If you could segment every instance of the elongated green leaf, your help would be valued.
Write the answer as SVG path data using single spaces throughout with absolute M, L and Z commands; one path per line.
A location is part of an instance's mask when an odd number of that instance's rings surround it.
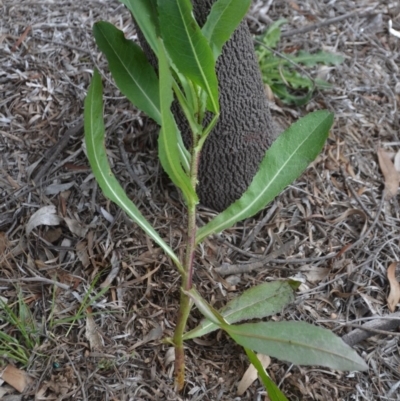
M 160 87 L 160 102 L 162 121 L 158 142 L 159 146 L 159 156 L 162 166 L 176 186 L 181 189 L 186 200 L 187 204 L 194 204 L 198 202 L 198 198 L 189 178 L 183 169 L 180 162 L 179 143 L 180 132 L 178 128 L 170 108 L 173 100 L 172 82 L 173 82 L 168 60 L 164 47 L 161 40 L 159 40 L 159 65 Z
M 208 40 L 212 47 L 215 60 L 221 54 L 223 45 L 229 40 L 235 30 L 246 14 L 251 4 L 251 0 L 219 0 L 214 3 L 208 16 L 206 22 L 202 28 L 202 31 L 204 35 Z
M 186 118 L 190 128 L 192 134 L 199 135 L 203 132 L 203 126 L 197 121 L 202 121 L 199 117 L 199 104 L 196 91 L 192 82 L 187 79 L 175 69 L 179 84 L 175 80 L 173 83 L 173 87 L 175 95 L 184 114 Z M 203 90 L 202 94 L 203 92 L 207 96 Z
M 333 122 L 333 114 L 326 111 L 318 111 L 309 114 L 290 126 L 285 132 L 278 137 L 266 153 L 252 182 L 241 198 L 234 203 L 207 224 L 198 230 L 197 237 L 197 244 L 210 234 L 219 232 L 231 226 L 237 222 L 255 214 L 263 208 L 272 200 L 288 185 L 298 178 L 308 165 L 321 151 Z
M 173 62 L 180 72 L 188 77 L 199 86 L 205 90 L 209 97 L 211 111 L 215 113 L 219 113 L 218 92 L 218 83 L 215 68 L 215 60 L 211 48 L 192 15 L 192 5 L 190 0 L 158 0 L 158 6 L 161 35 L 163 39 L 167 50 Z
M 266 32 L 263 36 L 262 41 L 267 47 L 271 48 L 275 48 L 280 40 L 281 38 L 281 26 L 287 23 L 287 19 L 279 19 L 271 24 Z M 268 49 L 262 48 L 258 49 L 257 48 L 257 53 L 262 52 L 263 52 L 264 49 L 269 55 L 272 52 Z
M 179 156 L 183 169 L 188 175 L 190 171 L 191 157 L 190 153 L 188 151 L 185 146 L 181 135 L 180 136 L 179 134 L 178 139 Z
M 220 327 L 226 325 L 227 323 L 220 313 L 213 308 L 198 292 L 195 288 L 192 288 L 188 291 L 182 290 L 184 294 L 188 296 L 191 300 L 197 307 L 202 314 L 208 319 Z
M 351 371 L 369 369 L 364 361 L 351 347 L 346 344 L 338 337 L 334 335 L 331 331 L 302 322 L 291 322 L 272 322 L 250 323 L 246 324 L 225 326 L 224 329 L 232 338 L 236 342 L 240 345 L 251 350 L 299 365 L 318 365 L 340 370 L 346 370 Z
M 319 65 L 317 64 L 332 65 L 339 65 L 344 61 L 344 57 L 340 55 L 326 52 L 322 51 L 318 51 L 317 53 L 311 54 L 305 51 L 300 50 L 296 55 L 290 55 L 289 58 L 295 62 L 309 67 Z
M 256 369 L 260 378 L 266 389 L 269 397 L 271 401 L 288 401 L 284 394 L 280 390 L 266 372 L 264 368 L 255 353 L 251 350 L 247 348 L 244 348 L 247 355 L 250 361 Z
M 240 321 L 267 317 L 280 312 L 290 303 L 294 301 L 294 292 L 292 287 L 288 282 L 276 281 L 275 282 L 263 283 L 245 291 L 239 296 L 231 301 L 219 311 L 219 312 L 229 325 Z M 210 320 L 204 319 L 197 327 L 184 335 L 184 340 L 191 339 L 205 335 L 219 328 L 219 325 L 214 324 Z
M 97 45 L 107 58 L 112 75 L 120 91 L 137 107 L 153 119 L 159 124 L 161 123 L 160 107 L 159 102 L 159 83 L 158 78 L 154 70 L 146 58 L 142 49 L 132 41 L 125 39 L 123 32 L 119 30 L 110 23 L 102 21 L 95 24 L 93 30 Z
M 157 7 L 157 0 L 120 0 L 131 12 L 136 23 L 138 25 L 146 40 L 155 54 L 158 55 L 158 47 L 157 38 L 159 35 L 159 29 Z
M 128 216 L 140 226 L 165 252 L 174 262 L 181 271 L 182 267 L 177 256 L 173 251 L 163 240 L 128 197 L 113 174 L 109 165 L 104 145 L 105 130 L 104 126 L 103 117 L 102 84 L 100 74 L 95 70 L 91 84 L 88 91 L 84 106 L 84 122 L 85 140 L 88 158 L 94 175 L 105 196 L 114 202 L 126 212 Z

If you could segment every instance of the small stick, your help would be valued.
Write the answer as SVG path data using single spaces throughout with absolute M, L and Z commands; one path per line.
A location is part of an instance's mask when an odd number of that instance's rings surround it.
M 263 260 L 250 263 L 246 264 L 234 265 L 230 265 L 224 262 L 220 267 L 215 269 L 217 273 L 223 276 L 235 274 L 247 273 L 264 267 L 266 263 L 270 262 L 270 261 L 283 254 L 290 254 L 294 250 L 297 245 L 297 240 L 292 240 L 282 245 L 279 249 L 272 252 L 266 256 Z
M 379 318 L 368 322 L 361 326 L 349 324 L 350 327 L 357 327 L 357 329 L 350 332 L 342 337 L 342 340 L 349 345 L 352 346 L 364 340 L 377 334 L 396 335 L 400 335 L 400 333 L 391 333 L 390 331 L 396 330 L 400 325 L 400 312 L 396 312 L 386 316 L 383 318 Z
M 47 151 L 44 157 L 48 159 L 43 166 L 39 170 L 35 175 L 33 179 L 36 186 L 49 170 L 49 169 L 52 164 L 67 145 L 69 140 L 71 136 L 79 133 L 83 128 L 83 119 L 80 118 L 74 127 L 69 127 L 57 143 Z
M 159 210 L 159 209 L 152 200 L 150 191 L 141 180 L 130 165 L 129 158 L 126 151 L 125 150 L 124 145 L 122 140 L 120 140 L 118 145 L 119 147 L 121 157 L 124 164 L 130 176 L 133 180 L 138 185 L 140 189 L 144 192 L 145 196 L 149 202 L 150 206 L 155 210 Z
M 11 283 L 17 283 L 22 281 L 25 282 L 41 282 L 47 284 L 55 285 L 65 290 L 67 290 L 71 287 L 69 285 L 63 284 L 53 280 L 42 277 L 28 277 L 28 278 L 8 279 L 6 279 L 0 278 L 0 282 Z
M 359 14 L 359 11 L 352 11 L 352 12 L 339 16 L 321 21 L 317 23 L 300 28 L 285 32 L 282 32 L 281 37 L 290 37 L 301 34 L 316 30 L 322 27 L 346 20 L 355 16 L 359 16 L 361 18 L 365 18 L 371 16 L 376 15 L 376 13 L 371 11 Z
M 31 31 L 32 27 L 33 26 L 29 25 L 28 26 L 22 34 L 14 45 L 11 49 L 12 52 L 15 52 L 17 49 L 27 36 L 30 31 Z
M 73 50 L 79 51 L 84 53 L 92 55 L 92 52 L 89 50 L 83 49 L 77 46 L 74 46 L 64 42 L 61 42 L 55 41 L 51 39 L 43 38 L 38 36 L 34 36 L 32 37 L 36 40 L 43 41 L 47 43 L 51 43 L 51 44 L 65 47 L 70 49 Z
M 254 239 L 265 225 L 271 218 L 275 212 L 278 206 L 275 202 L 270 208 L 270 209 L 264 218 L 255 226 L 250 234 L 243 244 L 242 247 L 244 249 L 248 248 L 254 240 Z

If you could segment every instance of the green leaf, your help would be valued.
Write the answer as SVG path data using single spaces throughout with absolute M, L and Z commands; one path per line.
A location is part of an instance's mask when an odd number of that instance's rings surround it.
M 341 64 L 344 60 L 343 56 L 327 52 L 321 51 L 311 54 L 305 51 L 300 50 L 295 56 L 290 56 L 288 57 L 298 64 L 302 64 L 309 67 L 315 66 L 319 64 L 330 65 L 337 65 Z
M 199 121 L 202 121 L 199 114 L 200 107 L 199 100 L 197 95 L 196 90 L 192 82 L 185 77 L 174 69 L 174 71 L 177 75 L 177 79 L 173 83 L 173 88 L 175 95 L 184 114 L 190 127 L 191 133 L 197 136 L 203 132 L 203 128 Z M 202 93 L 207 97 L 206 93 L 203 91 Z
M 241 198 L 234 203 L 204 226 L 198 230 L 196 240 L 198 244 L 208 235 L 219 232 L 233 225 L 237 222 L 255 214 L 263 208 L 271 201 L 288 185 L 301 175 L 310 162 L 314 160 L 321 150 L 324 144 L 333 123 L 333 114 L 326 111 L 318 111 L 309 114 L 290 126 L 284 133 L 279 136 L 267 151 L 252 182 Z
M 100 75 L 96 69 L 84 104 L 84 123 L 85 139 L 87 154 L 92 170 L 97 182 L 102 190 L 105 196 L 114 202 L 154 240 L 174 262 L 180 271 L 182 271 L 182 267 L 177 256 L 173 251 L 163 240 L 128 197 L 113 174 L 109 165 L 104 144 L 105 131 L 103 117 L 102 84 Z
M 303 96 L 299 96 L 293 95 L 289 92 L 288 87 L 284 84 L 274 84 L 270 85 L 270 87 L 273 92 L 285 103 L 290 104 L 294 104 L 298 106 L 300 106 L 305 104 L 309 102 L 312 96 L 313 92 L 312 90 L 308 90 L 308 92 Z
M 190 0 L 158 0 L 158 5 L 161 35 L 163 39 L 167 50 L 173 62 L 179 71 L 188 77 L 205 91 L 209 96 L 211 112 L 219 113 L 218 92 L 218 83 L 215 68 L 215 60 L 211 48 L 192 15 L 192 5 Z
M 276 47 L 281 38 L 281 31 L 280 27 L 288 22 L 287 21 L 286 19 L 279 19 L 271 24 L 268 29 L 266 33 L 262 36 L 262 41 L 267 47 L 274 48 Z
M 292 286 L 290 283 L 282 281 L 276 281 L 261 284 L 244 291 L 241 295 L 231 301 L 225 306 L 219 312 L 228 324 L 232 324 L 240 321 L 258 318 L 262 318 L 279 313 L 290 303 L 294 301 L 294 295 Z M 209 320 L 205 319 L 194 329 L 184 335 L 184 340 L 196 338 L 207 334 L 219 328 L 219 325 L 214 324 Z
M 313 80 L 308 76 L 302 75 L 294 69 L 301 64 L 310 67 L 320 64 L 331 65 L 339 65 L 344 59 L 342 56 L 322 51 L 311 54 L 305 51 L 300 51 L 295 54 L 278 55 L 273 49 L 279 42 L 281 33 L 280 26 L 286 22 L 286 20 L 279 20 L 271 25 L 265 35 L 263 35 L 257 43 L 256 50 L 264 82 L 269 85 L 274 94 L 279 97 L 282 101 L 289 104 L 302 105 L 308 102 L 311 98 L 316 87 L 322 89 L 326 89 L 332 86 L 326 82 L 318 79 Z M 292 93 L 293 88 L 306 90 L 305 94 Z
M 221 54 L 223 46 L 229 39 L 246 14 L 251 4 L 251 0 L 218 0 L 213 4 L 205 24 L 202 28 L 202 32 L 212 46 L 215 60 Z
M 95 24 L 93 30 L 97 45 L 107 58 L 112 75 L 120 91 L 136 106 L 159 124 L 161 123 L 161 118 L 159 100 L 159 83 L 158 78 L 153 68 L 148 61 L 142 49 L 132 41 L 125 39 L 123 32 L 118 29 L 110 23 L 102 21 Z
M 270 322 L 252 323 L 237 325 L 225 326 L 224 329 L 235 342 L 244 347 L 260 353 L 299 365 L 318 365 L 344 371 L 367 370 L 368 368 L 363 359 L 349 346 L 327 329 L 322 328 L 303 322 Z
M 190 173 L 191 156 L 184 144 L 183 141 L 181 134 L 179 134 L 178 137 L 178 143 L 179 155 L 182 166 L 185 172 L 188 174 Z M 197 198 L 197 193 L 196 196 Z
M 157 0 L 120 0 L 131 12 L 136 23 L 139 27 L 145 38 L 152 50 L 157 56 L 158 53 L 158 47 L 157 38 L 159 35 L 159 28 L 157 8 Z
M 269 397 L 271 401 L 288 401 L 284 394 L 281 391 L 269 376 L 266 372 L 255 353 L 248 348 L 244 348 L 247 355 L 249 359 L 252 364 L 256 369 L 260 378 L 266 389 Z
M 227 323 L 220 313 L 213 308 L 198 292 L 193 286 L 190 290 L 186 291 L 182 289 L 182 292 L 189 297 L 203 315 L 212 322 L 219 327 L 227 325 Z
M 183 169 L 180 162 L 181 158 L 178 145 L 180 141 L 181 134 L 178 128 L 170 108 L 173 100 L 172 82 L 173 82 L 168 60 L 164 47 L 160 38 L 158 55 L 159 53 L 160 98 L 160 102 L 162 121 L 158 142 L 159 148 L 159 156 L 162 166 L 176 186 L 181 189 L 186 200 L 187 204 L 196 204 L 198 200 L 195 190 L 191 183 L 190 179 Z

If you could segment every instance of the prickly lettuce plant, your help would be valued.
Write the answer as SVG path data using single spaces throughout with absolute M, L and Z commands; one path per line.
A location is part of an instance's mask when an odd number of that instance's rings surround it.
M 364 361 L 348 346 L 327 330 L 300 322 L 267 322 L 236 324 L 247 319 L 264 318 L 280 311 L 293 300 L 296 284 L 289 281 L 265 283 L 246 291 L 219 312 L 212 308 L 195 289 L 192 281 L 196 247 L 207 237 L 232 226 L 237 222 L 255 214 L 263 208 L 287 186 L 296 179 L 321 150 L 333 121 L 333 115 L 326 111 L 317 111 L 301 119 L 280 135 L 267 152 L 253 181 L 242 197 L 202 227 L 196 227 L 196 209 L 198 202 L 196 191 L 199 159 L 202 147 L 219 117 L 218 82 L 214 66 L 224 44 L 230 37 L 248 9 L 251 0 L 219 0 L 215 2 L 204 26 L 200 28 L 192 15 L 191 0 L 120 0 L 127 6 L 158 59 L 158 74 L 150 65 L 140 47 L 124 37 L 122 32 L 108 22 L 97 22 L 94 27 L 96 43 L 108 60 L 110 70 L 119 89 L 137 107 L 157 122 L 161 128 L 158 141 L 159 158 L 163 168 L 176 186 L 180 189 L 187 210 L 188 222 L 185 255 L 181 260 L 130 200 L 111 171 L 104 146 L 105 130 L 103 118 L 102 84 L 100 74 L 95 70 L 85 103 L 84 118 L 87 155 L 95 177 L 105 196 L 122 208 L 166 253 L 181 275 L 181 295 L 174 336 L 169 340 L 175 348 L 175 386 L 178 391 L 184 387 L 185 359 L 183 342 L 218 329 L 223 330 L 235 341 L 243 347 L 257 370 L 273 401 L 286 399 L 263 369 L 253 350 L 298 364 L 322 365 L 340 370 L 361 370 L 366 368 Z M 190 149 L 185 148 L 171 108 L 174 97 L 178 100 L 191 129 L 192 145 Z M 188 316 L 194 303 L 206 317 L 199 327 L 185 333 Z M 206 111 L 212 113 L 211 122 L 205 123 Z
M 333 87 L 329 82 L 318 78 L 312 79 L 304 68 L 314 67 L 318 65 L 331 65 L 336 66 L 343 62 L 344 58 L 339 55 L 326 52 L 321 50 L 315 53 L 311 53 L 301 50 L 293 54 L 286 54 L 282 55 L 275 50 L 281 38 L 281 26 L 287 23 L 286 19 L 281 19 L 271 24 L 266 32 L 256 42 L 256 51 L 264 83 L 268 85 L 274 94 L 280 98 L 283 102 L 288 104 L 303 105 L 310 101 L 316 89 L 324 90 Z

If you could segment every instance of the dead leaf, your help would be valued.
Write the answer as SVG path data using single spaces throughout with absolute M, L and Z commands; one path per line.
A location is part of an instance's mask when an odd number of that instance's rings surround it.
M 162 327 L 159 324 L 155 323 L 155 327 L 148 332 L 144 337 L 143 339 L 139 341 L 130 348 L 130 352 L 138 347 L 143 345 L 149 342 L 158 340 L 162 337 L 163 333 Z
M 90 306 L 87 310 L 86 323 L 86 331 L 85 335 L 89 342 L 91 351 L 96 350 L 100 350 L 102 349 L 104 345 L 103 340 L 97 328 L 97 326 L 95 322 L 94 321 L 92 313 Z
M 297 3 L 293 1 L 290 1 L 289 3 L 290 7 L 297 11 L 301 11 L 301 9 Z
M 113 251 L 111 259 L 111 270 L 108 275 L 106 279 L 100 284 L 100 288 L 104 288 L 110 286 L 112 282 L 118 274 L 120 270 L 120 259 L 117 252 Z
M 62 249 L 61 249 L 59 253 L 59 260 L 61 264 L 64 260 L 66 256 L 70 251 L 65 250 L 68 248 L 70 248 L 72 245 L 72 241 L 68 238 L 64 238 L 61 243 L 61 247 L 66 249 Z
M 31 231 L 35 228 L 40 225 L 55 226 L 59 225 L 62 220 L 57 214 L 56 208 L 53 204 L 49 206 L 45 206 L 36 211 L 30 218 L 26 226 L 26 235 L 29 235 Z
M 114 221 L 114 217 L 107 211 L 102 207 L 100 207 L 100 211 L 103 216 L 108 222 L 113 223 Z
M 6 249 L 9 245 L 9 242 L 7 236 L 5 232 L 0 232 L 0 255 L 4 254 Z
M 78 221 L 74 219 L 72 219 L 65 217 L 64 220 L 68 227 L 71 232 L 81 238 L 85 237 L 88 230 L 88 228 Z
M 378 157 L 380 168 L 384 177 L 385 181 L 385 199 L 388 200 L 394 197 L 397 193 L 399 185 L 399 176 L 391 159 L 389 153 L 382 149 L 378 149 Z
M 387 299 L 388 307 L 391 312 L 394 312 L 398 303 L 400 302 L 400 284 L 397 280 L 395 275 L 397 264 L 397 262 L 392 262 L 387 270 L 387 277 L 389 281 L 390 287 L 390 291 L 389 295 Z
M 274 95 L 272 90 L 268 84 L 265 84 L 264 87 L 264 91 L 268 100 L 271 102 L 275 101 L 274 100 Z
M 400 149 L 396 154 L 394 158 L 394 166 L 397 172 L 400 173 Z
M 174 347 L 170 347 L 167 351 L 164 358 L 164 365 L 167 367 L 175 361 L 175 349 Z
M 75 185 L 75 181 L 72 181 L 72 182 L 60 184 L 51 184 L 46 187 L 44 191 L 45 194 L 48 195 L 56 195 L 71 188 Z
M 27 27 L 22 34 L 18 39 L 11 49 L 12 52 L 15 52 L 17 49 L 25 39 L 30 31 L 31 31 L 32 27 L 33 26 L 29 25 Z
M 317 267 L 313 265 L 305 265 L 300 268 L 300 271 L 306 276 L 307 280 L 307 281 L 312 283 L 321 281 L 326 278 L 329 274 L 330 270 L 329 268 L 323 268 Z
M 258 377 L 258 373 L 255 367 L 251 364 L 246 371 L 243 376 L 238 386 L 237 393 L 238 396 L 242 396 L 245 392 L 250 386 L 257 378 Z M 266 355 L 258 354 L 256 355 L 264 368 L 265 369 L 268 367 L 271 361 L 270 357 Z
M 21 393 L 24 391 L 31 381 L 31 378 L 27 375 L 25 371 L 19 369 L 10 364 L 6 366 L 6 367 L 0 375 L 1 379 L 7 383 Z
M 3 399 L 4 396 L 10 391 L 11 391 L 11 387 L 5 388 L 0 387 L 0 400 Z M 0 386 L 5 382 L 1 380 L 0 380 Z
M 62 231 L 61 227 L 56 227 L 58 228 L 54 228 L 50 229 L 44 233 L 43 234 L 43 239 L 51 243 L 55 243 L 56 242 L 60 239 L 62 235 Z
M 52 275 L 52 279 L 61 283 L 69 285 L 72 289 L 76 290 L 77 286 L 78 287 L 82 280 L 81 278 L 70 273 L 60 268 L 55 270 L 54 275 Z
M 77 255 L 83 266 L 86 268 L 90 265 L 90 259 L 87 250 L 87 245 L 86 241 L 82 241 L 78 243 L 77 242 L 76 247 Z
M 389 29 L 389 33 L 398 38 L 400 38 L 400 31 L 398 31 L 392 28 L 392 22 L 391 18 L 388 22 Z

